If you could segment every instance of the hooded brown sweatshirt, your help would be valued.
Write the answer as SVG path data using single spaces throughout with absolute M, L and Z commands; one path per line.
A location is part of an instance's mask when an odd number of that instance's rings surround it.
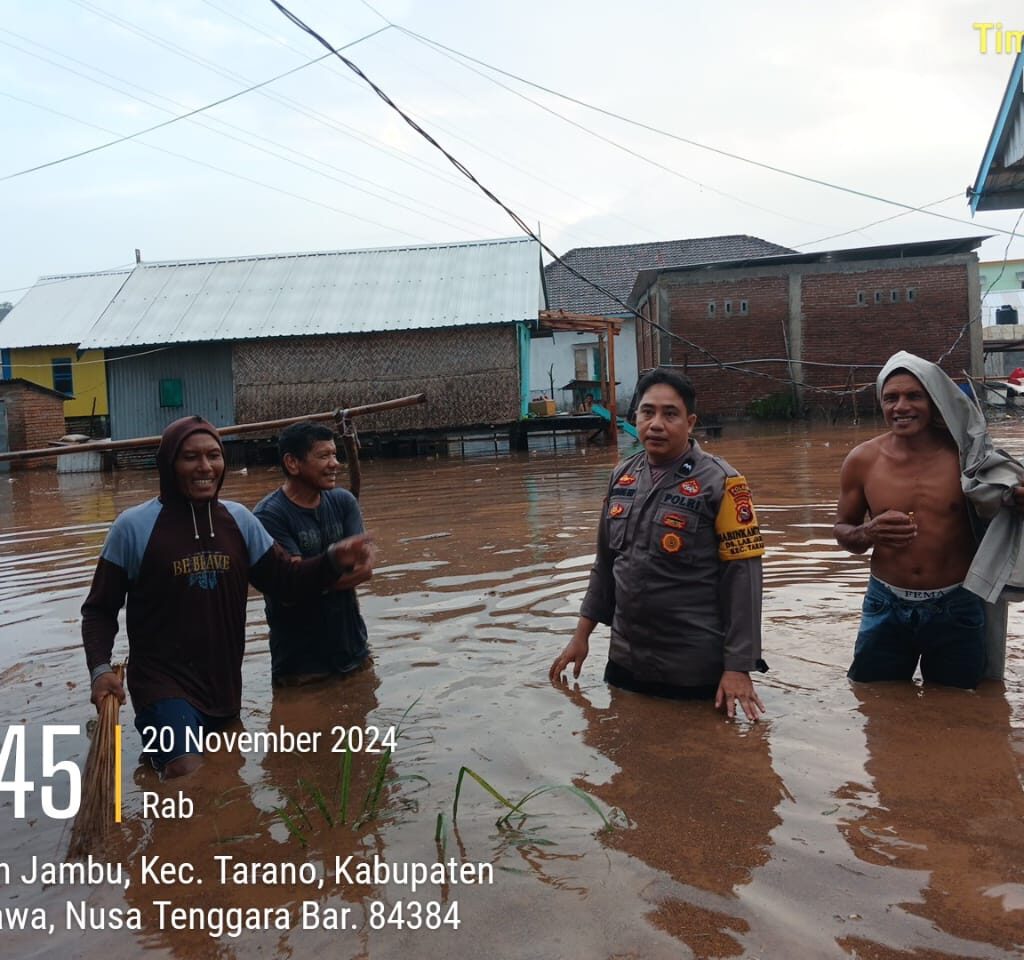
M 295 564 L 273 541 L 247 507 L 219 498 L 219 486 L 213 500 L 194 504 L 179 491 L 173 463 L 184 440 L 194 432 L 206 432 L 221 442 L 214 426 L 196 415 L 175 421 L 164 430 L 157 455 L 160 484 L 160 497 L 123 512 L 109 530 L 82 613 L 82 633 L 88 666 L 94 678 L 109 665 L 121 607 L 125 606 L 129 653 L 127 683 L 136 712 L 158 700 L 181 697 L 211 716 L 228 717 L 239 714 L 241 699 L 241 667 L 245 641 L 245 615 L 248 584 L 292 601 L 317 595 L 340 575 L 327 554 Z

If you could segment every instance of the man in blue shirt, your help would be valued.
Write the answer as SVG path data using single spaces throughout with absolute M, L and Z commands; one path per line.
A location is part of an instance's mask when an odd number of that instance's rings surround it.
M 258 504 L 253 512 L 276 542 L 295 558 L 318 556 L 330 543 L 364 531 L 358 502 L 350 492 L 336 486 L 339 467 L 334 434 L 328 427 L 311 421 L 289 425 L 279 436 L 279 455 L 286 482 Z M 273 682 L 277 685 L 294 685 L 348 673 L 363 666 L 369 658 L 366 627 L 361 615 L 354 587 L 372 576 L 372 552 L 364 563 L 351 569 L 313 601 L 288 603 L 266 596 L 266 611 L 270 634 Z

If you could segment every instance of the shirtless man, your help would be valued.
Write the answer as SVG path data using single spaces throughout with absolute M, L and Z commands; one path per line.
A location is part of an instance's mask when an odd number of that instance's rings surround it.
M 870 578 L 849 677 L 856 681 L 911 680 L 919 659 L 924 680 L 973 689 L 985 671 L 984 606 L 980 598 L 962 587 L 977 546 L 960 480 L 961 471 L 958 447 L 937 416 L 935 406 L 920 380 L 904 369 L 895 369 L 885 378 L 880 391 L 881 408 L 889 432 L 857 446 L 847 457 L 841 470 L 841 489 L 834 532 L 839 544 L 856 555 L 872 549 Z

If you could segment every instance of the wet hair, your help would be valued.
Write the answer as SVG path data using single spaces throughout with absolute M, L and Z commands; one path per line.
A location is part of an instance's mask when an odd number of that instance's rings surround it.
M 696 413 L 696 391 L 693 383 L 688 376 L 673 370 L 659 367 L 647 373 L 638 381 L 636 389 L 636 406 L 638 407 L 645 393 L 653 386 L 663 384 L 672 388 L 682 399 L 688 414 Z
M 322 441 L 334 441 L 335 437 L 334 432 L 328 427 L 322 424 L 311 421 L 303 421 L 287 426 L 280 434 L 278 440 L 278 448 L 280 467 L 287 477 L 288 473 L 284 465 L 284 459 L 287 454 L 292 454 L 297 460 L 304 460 L 315 444 Z

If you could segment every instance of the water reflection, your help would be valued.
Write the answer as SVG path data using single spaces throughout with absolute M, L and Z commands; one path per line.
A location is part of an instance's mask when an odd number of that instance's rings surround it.
M 1010 710 L 1001 684 L 987 682 L 975 692 L 894 683 L 852 686 L 865 722 L 868 785 L 850 782 L 841 793 L 861 808 L 860 814 L 845 821 L 841 831 L 860 861 L 882 868 L 880 882 L 888 871 L 916 871 L 921 888 L 905 899 L 893 902 L 891 909 L 912 919 L 922 917 L 950 936 L 966 942 L 958 949 L 970 956 L 970 942 L 994 944 L 1012 955 L 1024 939 L 1024 870 L 1024 795 L 1021 791 L 1019 761 L 1012 747 L 1009 722 Z
M 546 668 L 570 634 L 584 589 L 612 451 L 563 447 L 526 455 L 365 463 L 362 508 L 380 549 L 379 572 L 360 595 L 377 661 L 374 671 L 319 690 L 271 691 L 263 601 L 254 595 L 248 606 L 242 724 L 249 731 L 407 722 L 388 770 L 381 817 L 356 831 L 314 826 L 304 847 L 273 812 L 301 778 L 325 795 L 336 788 L 338 757 L 223 755 L 189 789 L 201 814 L 186 825 L 141 820 L 142 791 L 163 789 L 147 771 L 126 780 L 126 822 L 116 847 L 135 869 L 145 854 L 210 864 L 212 852 L 239 851 L 248 859 L 322 862 L 348 848 L 413 862 L 436 859 L 435 827 L 441 814 L 445 853 L 496 865 L 494 887 L 430 888 L 428 897 L 458 899 L 465 921 L 458 932 L 267 930 L 219 940 L 182 931 L 56 933 L 50 937 L 4 930 L 4 951 L 13 956 L 162 956 L 302 956 L 329 949 L 332 956 L 469 958 L 486 949 L 503 957 L 798 957 L 1015 956 L 1024 942 L 1020 772 L 1024 746 L 1024 700 L 1020 692 L 1022 607 L 1011 609 L 1007 683 L 970 694 L 885 685 L 854 690 L 845 679 L 867 576 L 866 561 L 841 552 L 830 537 L 839 466 L 847 451 L 875 428 L 730 430 L 707 447 L 743 469 L 751 483 L 766 535 L 765 651 L 773 670 L 758 684 L 769 715 L 760 726 L 725 722 L 705 704 L 667 703 L 609 691 L 600 678 L 608 631 L 597 631 L 577 695 L 547 684 Z M 0 477 L 0 706 L 7 723 L 26 724 L 32 737 L 48 722 L 83 726 L 92 715 L 79 634 L 79 611 L 106 528 L 118 512 L 155 494 L 155 476 L 145 472 L 92 477 L 37 471 Z M 622 808 L 632 826 L 605 834 L 597 817 L 569 794 L 544 794 L 516 832 L 496 827 L 501 805 L 475 784 L 463 790 L 457 824 L 451 807 L 458 771 L 465 764 L 512 798 L 544 784 L 579 784 L 604 808 Z M 0 860 L 18 870 L 36 856 L 59 858 L 66 842 L 65 825 L 44 816 L 34 793 L 21 820 L 0 806 Z M 122 906 L 157 899 L 160 890 L 3 888 L 4 902 L 59 911 L 70 897 Z M 294 905 L 300 897 L 292 889 L 222 889 L 210 871 L 200 887 L 174 889 L 171 898 L 189 903 Z M 275 469 L 228 475 L 224 495 L 251 505 L 280 482 Z M 366 898 L 401 899 L 400 888 L 316 891 L 321 900 L 365 911 Z M 83 763 L 88 743 L 83 732 L 60 741 L 57 758 Z M 1024 451 L 1024 433 L 1007 427 L 996 440 L 1012 452 Z M 356 796 L 375 773 L 365 757 L 351 775 Z M 127 757 L 136 757 L 141 746 L 125 711 Z M 37 738 L 25 775 L 42 777 Z
M 750 882 L 752 872 L 769 860 L 770 833 L 781 821 L 775 810 L 784 793 L 781 780 L 772 767 L 768 725 L 725 721 L 708 703 L 672 702 L 611 689 L 608 707 L 596 708 L 581 695 L 577 699 L 587 725 L 583 739 L 615 763 L 617 771 L 609 782 L 591 787 L 594 794 L 629 818 L 631 828 L 606 832 L 604 844 L 640 859 L 664 876 L 650 920 L 687 944 L 699 956 L 731 956 L 743 952 L 734 934 L 749 932 L 749 920 L 738 915 L 734 889 Z

